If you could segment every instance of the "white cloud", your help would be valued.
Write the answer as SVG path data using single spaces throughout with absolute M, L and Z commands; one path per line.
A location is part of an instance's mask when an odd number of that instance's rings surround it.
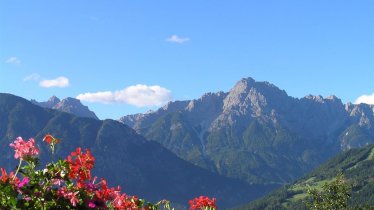
M 355 102 L 353 103 L 358 104 L 363 103 L 370 104 L 374 104 L 374 93 L 370 94 L 372 95 L 363 95 L 357 98 Z
M 107 104 L 107 103 L 111 103 L 115 102 L 114 98 L 115 98 L 113 93 L 110 91 L 102 91 L 104 92 L 87 93 L 79 94 L 76 98 L 82 101 L 93 102 L 97 102 Z
M 190 41 L 190 38 L 186 37 L 180 37 L 177 35 L 173 35 L 169 37 L 166 39 L 168 42 L 179 43 L 177 44 L 182 44 L 186 42 Z
M 32 74 L 27 76 L 22 80 L 25 81 L 32 81 L 30 80 L 35 81 L 36 81 L 40 80 L 41 76 L 39 74 L 35 73 Z
M 6 63 L 18 65 L 21 64 L 21 60 L 19 58 L 12 56 L 14 57 L 10 57 L 4 61 L 6 62 Z
M 54 79 L 48 80 L 43 80 L 39 82 L 39 85 L 42 87 L 48 88 L 53 87 L 59 87 L 61 88 L 69 86 L 69 79 L 65 77 L 61 76 L 62 77 L 58 77 Z
M 159 85 L 150 86 L 139 84 L 138 85 L 130 86 L 118 91 L 108 91 L 92 93 L 87 93 L 79 94 L 76 98 L 83 101 L 105 103 L 121 103 L 133 105 L 139 107 L 159 106 L 163 105 L 172 100 L 171 91 L 165 88 L 158 86 Z

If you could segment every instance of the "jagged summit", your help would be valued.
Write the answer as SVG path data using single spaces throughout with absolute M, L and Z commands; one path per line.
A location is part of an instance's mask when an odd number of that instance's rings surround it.
M 172 151 L 180 157 L 195 164 L 227 176 L 244 179 L 250 182 L 287 182 L 298 176 L 340 151 L 374 142 L 374 106 L 364 104 L 358 105 L 350 104 L 345 106 L 340 99 L 333 95 L 325 98 L 319 95 L 308 95 L 300 99 L 289 96 L 285 91 L 268 82 L 259 82 L 250 77 L 239 80 L 228 92 L 208 93 L 195 100 L 171 102 L 166 106 L 151 113 L 131 115 L 122 117 L 120 121 L 130 126 L 149 139 L 157 141 Z
M 62 100 L 55 96 L 51 96 L 46 102 L 38 102 L 32 98 L 31 102 L 42 107 L 47 108 L 54 109 L 65 112 L 73 114 L 80 117 L 86 117 L 95 119 L 99 119 L 98 118 L 95 113 L 89 110 L 88 107 L 83 105 L 80 101 L 80 100 L 74 98 L 68 97 Z
M 58 97 L 54 96 L 50 97 L 47 101 L 43 102 L 37 102 L 36 100 L 32 99 L 31 98 L 31 102 L 45 108 L 51 108 L 51 109 L 61 101 Z
M 52 98 L 51 96 L 47 102 L 50 104 L 51 104 L 52 107 L 59 103 L 61 101 L 58 97 L 54 96 L 52 96 Z
M 257 81 L 255 80 L 251 77 L 246 77 L 248 78 L 243 78 L 237 82 L 234 86 L 230 91 L 230 92 L 235 91 L 244 91 L 252 89 L 256 89 L 259 91 L 265 90 L 267 89 L 275 91 L 284 92 L 285 94 L 285 91 L 284 90 L 280 90 L 278 87 L 271 83 L 267 81 Z

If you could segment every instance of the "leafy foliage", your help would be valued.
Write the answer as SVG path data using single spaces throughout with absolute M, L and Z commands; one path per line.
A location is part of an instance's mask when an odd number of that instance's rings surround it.
M 322 190 L 318 190 L 317 188 L 312 188 L 308 189 L 308 196 L 306 204 L 310 210 L 342 210 L 347 208 L 348 200 L 350 197 L 350 188 L 345 179 L 344 178 L 343 174 L 340 173 L 333 182 L 326 183 L 322 186 Z

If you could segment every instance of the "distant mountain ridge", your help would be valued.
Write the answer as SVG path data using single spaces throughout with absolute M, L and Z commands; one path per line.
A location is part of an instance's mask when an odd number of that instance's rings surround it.
M 64 112 L 70 113 L 80 117 L 86 117 L 95 119 L 99 119 L 98 118 L 94 112 L 90 110 L 89 109 L 88 107 L 83 105 L 80 101 L 80 100 L 74 98 L 68 97 L 62 100 L 61 100 L 55 96 L 52 96 L 48 101 L 44 102 L 36 102 L 38 101 L 32 99 L 31 102 L 42 107 L 47 108 L 58 110 Z
M 154 140 L 160 143 L 182 158 L 202 167 L 226 176 L 243 179 L 250 183 L 287 183 L 302 175 L 338 152 L 351 148 L 364 146 L 374 141 L 374 106 L 365 104 L 343 104 L 341 100 L 335 96 L 326 97 L 309 95 L 300 99 L 291 97 L 283 90 L 268 82 L 258 82 L 251 78 L 243 78 L 229 92 L 207 93 L 197 100 L 179 101 L 171 102 L 158 110 L 150 113 L 124 116 L 119 120 L 133 128 L 148 139 Z
M 62 140 L 56 147 L 55 155 L 59 158 L 64 158 L 78 147 L 90 149 L 96 160 L 94 174 L 99 177 L 108 178 L 108 184 L 112 186 L 120 185 L 124 192 L 154 201 L 168 199 L 179 204 L 188 205 L 188 199 L 202 195 L 217 198 L 217 204 L 223 209 L 248 202 L 265 194 L 278 185 L 251 185 L 242 181 L 221 176 L 195 166 L 179 158 L 156 142 L 148 141 L 127 126 L 113 120 L 98 120 L 80 117 L 59 111 L 40 107 L 22 98 L 9 94 L 0 94 L 0 167 L 4 167 L 8 170 L 14 170 L 18 163 L 13 157 L 15 152 L 8 146 L 16 137 L 21 136 L 25 139 L 34 137 L 37 145 L 40 149 L 41 164 L 45 164 L 51 158 L 49 148 L 41 139 L 49 133 Z

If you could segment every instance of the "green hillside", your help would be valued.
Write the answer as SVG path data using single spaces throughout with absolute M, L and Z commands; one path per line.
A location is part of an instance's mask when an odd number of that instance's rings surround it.
M 356 209 L 362 208 L 365 206 L 374 206 L 374 145 L 369 145 L 360 149 L 353 149 L 336 156 L 307 175 L 290 185 L 285 186 L 271 193 L 267 196 L 252 202 L 236 209 L 306 209 L 304 202 L 307 195 L 306 190 L 307 192 L 308 187 L 317 188 L 320 188 L 324 183 L 331 182 L 341 170 L 352 189 L 351 198 L 349 201 L 349 207 Z

